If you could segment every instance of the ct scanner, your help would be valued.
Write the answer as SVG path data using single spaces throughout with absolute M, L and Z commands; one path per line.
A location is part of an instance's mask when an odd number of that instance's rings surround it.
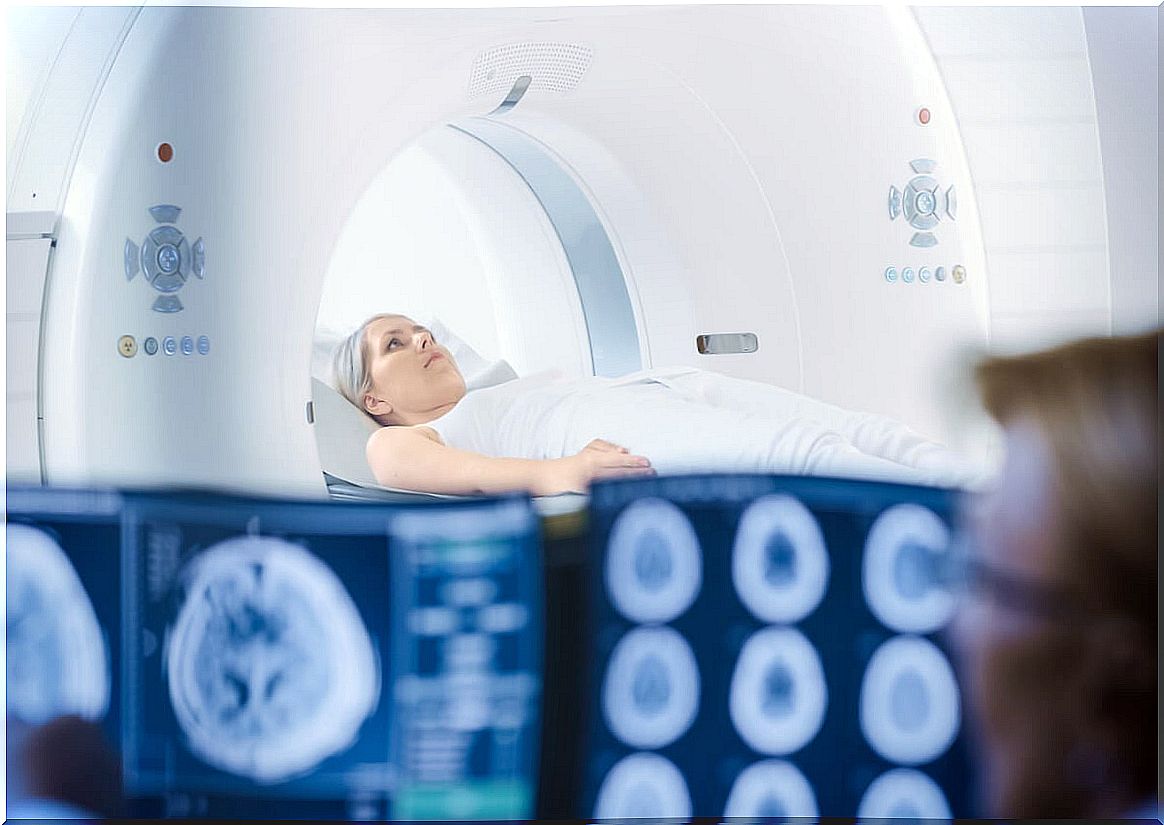
M 616 375 L 651 366 L 690 365 L 787 387 L 847 407 L 893 415 L 938 440 L 956 441 L 933 390 L 959 351 L 988 344 L 990 319 L 983 236 L 963 143 L 940 75 L 912 12 L 876 7 L 738 6 L 429 11 L 164 7 L 83 9 L 69 29 L 11 160 L 8 211 L 9 345 L 34 354 L 9 371 L 9 475 L 54 484 L 197 485 L 311 495 L 327 493 L 320 445 L 333 404 L 314 350 L 374 311 L 397 310 L 442 320 L 486 358 L 506 358 L 521 374 L 553 366 L 577 374 Z

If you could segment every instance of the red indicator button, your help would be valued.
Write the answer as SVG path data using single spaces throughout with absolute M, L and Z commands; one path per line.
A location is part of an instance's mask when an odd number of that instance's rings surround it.
M 922 125 L 927 125 L 931 119 L 931 113 L 929 109 L 924 106 L 917 111 L 917 120 Z

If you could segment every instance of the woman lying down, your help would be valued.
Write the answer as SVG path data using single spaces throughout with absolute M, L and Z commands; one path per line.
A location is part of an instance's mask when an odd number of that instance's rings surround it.
M 440 494 L 489 494 L 525 490 L 536 496 L 583 491 L 596 479 L 693 472 L 755 472 L 836 476 L 955 486 L 973 481 L 976 476 L 953 453 L 886 417 L 852 412 L 772 386 L 690 368 L 647 370 L 619 378 L 564 378 L 548 372 L 470 391 L 449 350 L 427 329 L 404 316 L 384 314 L 371 317 L 341 344 L 335 355 L 336 384 L 343 396 L 382 425 L 368 440 L 365 455 L 377 481 L 384 486 Z

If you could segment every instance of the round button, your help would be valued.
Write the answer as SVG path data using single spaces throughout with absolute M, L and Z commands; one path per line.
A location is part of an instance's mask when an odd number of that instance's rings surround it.
M 890 283 L 896 282 L 898 278 L 898 270 L 894 267 L 891 266 L 886 268 L 884 275 L 886 281 Z
M 964 282 L 966 277 L 966 269 L 961 265 L 953 266 L 952 275 L 954 282 L 960 284 Z
M 928 283 L 931 277 L 931 270 L 927 267 L 921 267 L 918 272 L 918 280 L 922 283 Z
M 197 350 L 202 355 L 207 355 L 210 350 L 210 340 L 208 336 L 202 334 L 197 341 Z
M 172 244 L 164 244 L 159 249 L 157 255 L 158 266 L 163 273 L 172 273 L 178 268 L 179 262 L 179 253 L 177 248 Z
M 931 192 L 925 191 L 917 193 L 915 204 L 917 211 L 924 215 L 931 214 L 934 210 L 936 205 L 936 201 L 934 196 Z
M 194 350 L 194 342 L 191 336 L 184 336 L 181 340 L 181 350 L 184 355 L 192 355 Z
M 163 339 L 162 347 L 165 354 L 171 356 L 175 354 L 177 350 L 177 342 L 172 336 L 168 336 Z
M 907 267 L 902 270 L 902 281 L 906 283 L 912 283 L 914 280 L 914 269 Z
M 143 343 L 143 348 L 146 354 L 150 356 L 155 355 L 158 350 L 158 342 L 156 338 L 152 337 L 147 337 Z
M 947 277 L 947 272 L 944 266 L 940 266 L 936 268 L 935 275 L 935 279 L 939 282 L 944 282 Z
M 136 354 L 137 350 L 137 344 L 135 338 L 130 335 L 122 335 L 118 341 L 118 351 L 123 357 L 130 358 Z

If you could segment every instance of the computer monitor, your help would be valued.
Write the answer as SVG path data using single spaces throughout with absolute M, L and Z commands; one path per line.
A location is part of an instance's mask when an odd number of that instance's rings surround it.
M 952 491 L 871 482 L 763 476 L 690 476 L 603 483 L 592 488 L 591 537 L 594 557 L 588 733 L 583 742 L 580 814 L 599 818 L 720 816 L 739 817 L 831 816 L 944 818 L 972 816 L 970 764 L 963 735 L 962 699 L 942 636 L 955 604 L 944 566 L 951 544 Z
M 540 564 L 536 519 L 528 501 L 517 499 L 406 508 L 392 505 L 268 500 L 206 495 L 128 494 L 124 510 L 125 770 L 127 792 L 141 802 L 138 811 L 182 816 L 364 818 L 478 817 L 517 818 L 532 816 L 536 769 L 541 647 Z
M 120 530 L 121 496 L 111 491 L 63 490 L 9 486 L 6 491 L 6 648 L 7 716 L 12 724 L 30 728 L 70 714 L 100 724 L 111 744 L 117 741 L 120 725 Z

